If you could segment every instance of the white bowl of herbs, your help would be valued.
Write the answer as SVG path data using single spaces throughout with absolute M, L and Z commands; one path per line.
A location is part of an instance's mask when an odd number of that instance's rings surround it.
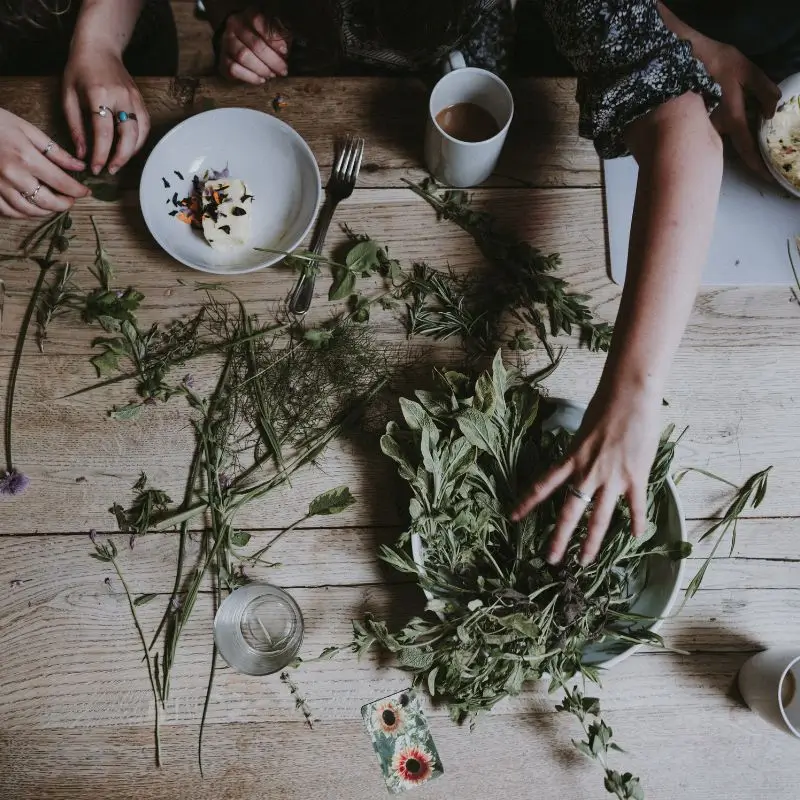
M 548 401 L 535 382 L 504 364 L 498 353 L 491 370 L 474 381 L 456 372 L 441 373 L 441 391 L 416 391 L 416 400 L 400 400 L 405 424 L 390 422 L 380 444 L 384 453 L 395 460 L 411 491 L 410 524 L 394 548 L 385 547 L 381 556 L 395 568 L 414 575 L 427 600 L 426 615 L 414 618 L 392 641 L 401 664 L 449 705 L 455 720 L 469 717 L 520 691 L 525 682 L 546 677 L 559 686 L 578 673 L 597 681 L 598 671 L 618 663 L 645 644 L 663 645 L 657 630 L 674 605 L 683 575 L 682 561 L 690 551 L 678 495 L 669 473 L 675 444 L 668 430 L 661 440 L 648 487 L 648 533 L 640 539 L 632 538 L 627 508 L 620 502 L 597 560 L 584 568 L 579 565 L 580 529 L 561 565 L 549 566 L 543 556 L 564 497 L 555 495 L 518 524 L 509 521 L 509 512 L 529 478 L 562 457 L 583 414 L 575 404 Z

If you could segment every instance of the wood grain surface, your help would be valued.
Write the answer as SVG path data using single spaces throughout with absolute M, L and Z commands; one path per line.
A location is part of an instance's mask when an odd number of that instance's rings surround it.
M 114 572 L 91 558 L 90 528 L 114 539 L 131 591 L 157 597 L 139 609 L 145 633 L 152 633 L 170 596 L 177 550 L 176 534 L 148 534 L 130 548 L 108 511 L 113 502 L 127 503 L 141 469 L 176 499 L 181 494 L 193 442 L 181 400 L 148 409 L 137 422 L 112 422 L 106 412 L 133 399 L 133 388 L 124 384 L 67 398 L 96 379 L 89 360 L 94 332 L 72 316 L 54 321 L 42 354 L 31 336 L 24 354 L 17 392 L 14 431 L 15 461 L 33 480 L 27 494 L 0 502 L 0 797 L 4 800 L 128 800 L 380 799 L 386 794 L 360 719 L 360 705 L 405 687 L 408 677 L 375 656 L 359 661 L 351 654 L 305 665 L 294 675 L 316 720 L 310 731 L 278 676 L 255 679 L 220 668 L 208 712 L 203 781 L 196 765 L 197 734 L 210 663 L 212 606 L 207 584 L 181 643 L 162 731 L 164 768 L 154 769 L 151 691 L 124 595 Z M 800 311 L 785 289 L 731 288 L 702 291 L 671 373 L 662 420 L 687 428 L 675 464 L 709 469 L 735 481 L 771 464 L 774 468 L 766 503 L 739 526 L 735 548 L 712 564 L 700 593 L 662 629 L 670 646 L 687 653 L 640 652 L 607 674 L 599 691 L 616 737 L 630 754 L 615 756 L 614 766 L 640 774 L 650 800 L 796 799 L 796 743 L 753 716 L 736 696 L 733 678 L 746 657 L 767 646 L 800 646 L 800 463 L 795 455 L 800 435 L 795 411 L 800 360 Z M 359 186 L 336 219 L 383 242 L 405 265 L 421 260 L 459 272 L 486 268 L 468 235 L 443 222 L 400 181 L 421 178 L 420 148 L 427 87 L 415 81 L 374 79 L 286 80 L 253 90 L 202 77 L 175 81 L 146 79 L 141 82 L 158 133 L 211 106 L 243 105 L 272 113 L 271 98 L 279 91 L 289 102 L 281 117 L 305 136 L 327 175 L 335 136 L 350 130 L 368 138 L 367 165 Z M 292 590 L 306 617 L 305 658 L 349 639 L 351 620 L 371 609 L 399 620 L 421 605 L 417 591 L 376 559 L 379 545 L 393 542 L 403 521 L 402 492 L 392 466 L 378 453 L 376 432 L 365 430 L 332 446 L 321 459 L 268 499 L 246 508 L 238 521 L 253 533 L 252 550 L 303 514 L 311 497 L 333 486 L 348 483 L 359 502 L 343 514 L 305 524 L 282 539 L 272 554 L 281 566 L 248 571 Z M 498 177 L 475 193 L 475 202 L 539 248 L 562 254 L 562 272 L 603 320 L 614 321 L 620 290 L 607 279 L 600 169 L 590 144 L 577 139 L 573 81 L 537 80 L 516 85 L 517 117 Z M 446 775 L 423 790 L 427 798 L 554 797 L 578 800 L 604 797 L 601 773 L 570 748 L 575 726 L 555 712 L 544 687 L 531 687 L 481 720 L 473 733 L 450 722 L 444 709 L 426 704 Z M 198 308 L 194 275 L 158 250 L 137 210 L 138 162 L 121 177 L 122 199 L 112 204 L 91 200 L 77 206 L 71 255 L 78 283 L 89 286 L 94 247 L 89 217 L 94 215 L 117 271 L 118 286 L 134 286 L 145 294 L 139 321 L 165 324 Z M 0 264 L 0 398 L 4 395 L 16 334 L 36 276 L 30 264 Z M 57 85 L 52 81 L 0 79 L 0 104 L 57 134 Z M 586 401 L 592 394 L 605 360 L 564 337 L 564 362 L 547 384 L 551 394 Z M 692 473 L 679 486 L 691 538 L 697 540 L 730 498 L 724 486 Z M 225 281 L 255 310 L 267 314 L 284 300 L 294 280 L 290 272 L 277 268 Z M 456 356 L 453 345 L 427 343 L 395 390 L 410 391 L 420 375 Z M 399 313 L 378 311 L 371 322 L 381 340 L 406 346 Z M 0 252 L 14 249 L 30 225 L 0 225 Z M 322 272 L 311 319 L 325 319 L 332 311 L 325 299 L 330 277 Z M 210 358 L 190 365 L 200 387 L 211 383 L 218 365 Z M 685 583 L 696 573 L 711 545 L 704 541 L 687 562 Z M 338 229 L 329 236 L 328 253 L 335 256 L 345 237 Z M 378 280 L 364 283 L 365 292 L 380 291 Z M 197 543 L 189 542 L 188 559 L 197 558 Z M 534 352 L 530 368 L 545 362 Z

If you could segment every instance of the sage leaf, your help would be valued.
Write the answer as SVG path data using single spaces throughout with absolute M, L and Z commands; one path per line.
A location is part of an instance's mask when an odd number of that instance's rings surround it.
M 307 517 L 323 515 L 332 515 L 340 513 L 357 502 L 347 486 L 340 486 L 323 493 L 314 498 L 309 505 Z
M 141 403 L 132 403 L 128 405 L 108 412 L 108 416 L 112 419 L 120 421 L 126 421 L 136 419 L 141 414 L 143 407 Z
M 233 530 L 230 535 L 230 543 L 236 547 L 244 547 L 251 541 L 251 534 L 240 530 Z

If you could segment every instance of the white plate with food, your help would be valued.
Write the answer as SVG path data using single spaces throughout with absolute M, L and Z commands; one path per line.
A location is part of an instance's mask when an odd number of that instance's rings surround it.
M 147 160 L 140 183 L 140 204 L 147 227 L 159 245 L 175 259 L 188 266 L 204 272 L 225 275 L 251 272 L 274 264 L 302 243 L 315 220 L 322 192 L 319 168 L 310 147 L 292 127 L 271 115 L 244 108 L 224 108 L 201 113 L 183 121 L 159 141 Z
M 787 191 L 800 198 L 800 73 L 789 77 L 779 84 L 782 96 L 775 113 L 771 119 L 764 119 L 761 124 L 758 139 L 762 156 L 769 171 L 778 183 Z

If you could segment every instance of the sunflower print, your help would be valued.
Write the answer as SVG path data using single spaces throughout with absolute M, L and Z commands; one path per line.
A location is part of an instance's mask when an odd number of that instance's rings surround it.
M 376 726 L 387 735 L 396 735 L 403 731 L 405 724 L 405 717 L 404 710 L 400 705 L 390 700 L 377 706 L 375 710 Z
M 402 782 L 413 785 L 422 784 L 432 776 L 434 759 L 431 754 L 421 747 L 410 746 L 398 750 L 393 760 L 392 768 Z

